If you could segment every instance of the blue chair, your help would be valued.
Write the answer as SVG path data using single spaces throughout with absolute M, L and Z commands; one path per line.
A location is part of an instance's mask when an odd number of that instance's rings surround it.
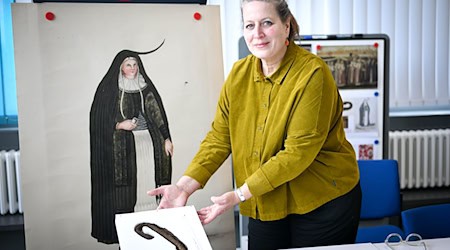
M 356 243 L 365 243 L 369 242 L 376 243 L 383 242 L 390 233 L 397 233 L 404 237 L 404 231 L 399 227 L 389 223 L 389 219 L 397 215 L 400 219 L 401 207 L 401 198 L 399 178 L 398 168 L 398 164 L 396 160 L 358 160 L 358 164 L 360 172 L 360 183 L 362 191 L 362 202 L 360 218 L 360 224 L 356 239 Z
M 416 233 L 420 234 L 423 239 L 441 238 L 446 237 L 450 237 L 450 203 L 444 203 L 446 204 L 427 205 L 409 209 L 402 211 L 401 213 L 403 228 L 405 234 Z

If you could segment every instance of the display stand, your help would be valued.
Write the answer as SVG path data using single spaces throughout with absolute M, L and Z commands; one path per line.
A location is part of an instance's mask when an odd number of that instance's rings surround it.
M 343 119 L 347 138 L 355 149 L 357 159 L 384 159 L 388 157 L 388 110 L 389 54 L 389 38 L 383 34 L 355 34 L 353 35 L 306 35 L 301 37 L 300 45 L 323 59 L 330 68 L 344 103 Z

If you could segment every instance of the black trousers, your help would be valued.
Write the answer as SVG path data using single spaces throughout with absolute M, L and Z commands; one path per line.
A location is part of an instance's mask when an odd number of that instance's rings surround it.
M 359 182 L 350 192 L 329 202 L 314 210 L 306 214 L 292 214 L 283 219 L 275 221 L 263 221 L 250 218 L 248 226 L 248 250 L 268 250 L 331 245 L 348 244 L 352 244 L 355 242 L 359 221 L 361 205 L 361 190 Z

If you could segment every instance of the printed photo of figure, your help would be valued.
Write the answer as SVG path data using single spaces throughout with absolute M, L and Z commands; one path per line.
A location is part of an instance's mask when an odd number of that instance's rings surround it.
M 357 46 L 322 46 L 317 51 L 317 55 L 324 59 L 324 60 L 328 65 L 333 75 L 338 87 L 342 89 L 376 88 L 378 85 L 378 68 L 377 47 L 370 45 L 359 45 Z
M 344 110 L 343 115 L 346 133 L 371 133 L 377 134 L 379 128 L 378 119 L 378 98 L 374 96 L 375 97 L 370 97 L 360 98 L 362 97 L 349 98 L 347 97 L 344 102 Z
M 146 194 L 147 190 L 171 183 L 172 173 L 171 158 L 173 154 L 173 147 L 166 113 L 160 96 L 154 85 L 145 71 L 144 66 L 139 55 L 150 54 L 162 46 L 164 41 L 159 47 L 151 51 L 142 53 L 126 50 L 119 52 L 115 57 L 108 71 L 98 86 L 90 111 L 91 189 L 92 236 L 99 241 L 107 244 L 118 243 L 117 235 L 114 222 L 116 214 L 155 209 L 159 202 L 160 197 L 150 199 Z

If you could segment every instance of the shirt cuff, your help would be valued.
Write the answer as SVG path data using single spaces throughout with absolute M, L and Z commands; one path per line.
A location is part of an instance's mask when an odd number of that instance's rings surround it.
M 245 181 L 247 184 L 252 195 L 255 196 L 260 196 L 264 194 L 273 190 L 274 190 L 274 188 L 266 177 L 264 173 L 261 169 L 259 169 L 247 179 Z
M 184 175 L 188 176 L 194 179 L 200 183 L 202 188 L 206 185 L 207 181 L 211 178 L 212 174 L 207 170 L 200 165 L 190 165 L 184 173 Z

